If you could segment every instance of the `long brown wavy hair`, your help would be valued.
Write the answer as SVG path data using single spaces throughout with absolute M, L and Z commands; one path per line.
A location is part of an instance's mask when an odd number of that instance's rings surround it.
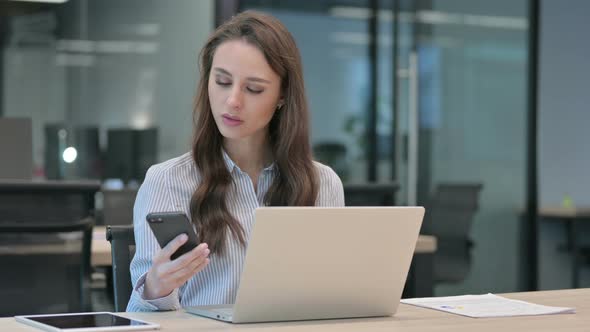
M 228 230 L 245 247 L 245 233 L 240 223 L 228 210 L 226 199 L 232 184 L 232 178 L 223 159 L 223 138 L 213 118 L 208 92 L 209 77 L 215 52 L 222 43 L 232 40 L 242 40 L 258 48 L 264 55 L 269 65 L 281 77 L 281 95 L 284 101 L 283 106 L 276 111 L 269 124 L 269 138 L 276 168 L 274 179 L 264 198 L 264 204 L 268 206 L 314 206 L 318 192 L 318 178 L 313 164 L 309 139 L 309 112 L 305 93 L 300 55 L 293 37 L 282 23 L 274 17 L 254 11 L 246 11 L 237 15 L 216 29 L 206 43 L 200 54 L 200 66 L 201 76 L 197 91 L 193 114 L 195 129 L 192 147 L 192 156 L 202 179 L 192 196 L 190 206 L 192 221 L 195 225 L 200 242 L 207 243 L 211 251 L 222 254 L 225 250 Z

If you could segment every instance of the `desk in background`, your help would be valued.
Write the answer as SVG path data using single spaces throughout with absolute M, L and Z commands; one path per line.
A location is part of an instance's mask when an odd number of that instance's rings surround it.
M 437 240 L 435 236 L 429 235 L 419 235 L 405 286 L 402 296 L 403 298 L 420 297 L 429 297 L 434 296 L 434 255 L 437 249 Z
M 433 267 L 433 256 L 437 247 L 437 242 L 435 236 L 420 235 L 416 245 L 415 253 L 409 275 L 404 297 L 425 297 L 433 295 L 434 282 L 432 273 Z M 110 266 L 112 262 L 110 244 L 106 239 L 106 226 L 95 226 L 93 235 L 91 263 L 93 267 L 104 266 Z
M 56 181 L 52 180 L 42 181 L 18 180 L 0 180 L 0 222 L 12 222 L 53 223 L 76 222 L 93 214 L 95 203 L 95 195 L 100 189 L 100 182 L 91 180 L 77 181 Z
M 91 247 L 91 264 L 93 267 L 108 266 L 112 266 L 111 248 L 110 243 L 106 239 L 106 226 L 95 226 L 93 230 L 93 237 Z
M 422 332 L 437 331 L 467 332 L 476 331 L 480 332 L 519 331 L 550 332 L 567 330 L 577 332 L 587 331 L 590 324 L 590 289 L 566 290 L 501 294 L 509 298 L 528 301 L 551 306 L 575 307 L 577 312 L 573 314 L 513 317 L 507 318 L 470 318 L 433 310 L 401 304 L 395 316 L 357 319 L 327 320 L 250 324 L 234 324 L 222 322 L 189 314 L 181 310 L 164 312 L 148 313 L 124 313 L 125 316 L 146 320 L 160 324 L 163 331 L 231 331 L 246 330 L 250 332 L 263 331 L 288 331 L 292 332 L 303 331 L 409 331 Z M 0 330 L 17 332 L 36 331 L 40 330 L 16 322 L 13 317 L 0 318 Z
M 106 226 L 95 226 L 93 231 L 92 252 L 92 259 L 91 257 L 92 266 L 110 266 L 112 262 L 111 257 L 111 251 L 110 244 L 106 239 Z M 433 254 L 436 250 L 436 237 L 425 235 L 420 235 L 416 247 L 415 254 Z
M 90 293 L 86 281 L 90 276 L 90 270 L 80 268 L 88 263 L 89 253 L 84 247 L 88 242 L 77 241 L 73 244 L 63 239 L 71 235 L 77 237 L 79 233 L 65 235 L 50 231 L 41 233 L 42 228 L 75 224 L 93 214 L 95 194 L 100 188 L 100 181 L 52 181 L 10 180 L 0 179 L 0 224 L 7 226 L 0 236 L 0 264 L 2 271 L 0 275 L 0 293 L 6 307 L 2 307 L 1 313 L 20 312 L 60 312 L 85 309 Z M 12 233 L 6 230 L 12 227 L 24 226 L 37 231 L 19 233 Z M 36 297 L 40 299 L 35 302 L 30 300 Z
M 581 249 L 578 236 L 580 223 L 585 222 L 590 222 L 590 207 L 577 208 L 553 207 L 540 207 L 538 217 L 550 220 L 562 221 L 566 223 L 568 233 L 567 238 L 567 249 L 571 252 L 572 258 L 572 287 L 577 288 L 579 287 L 579 272 L 582 259 Z
M 106 226 L 94 226 L 91 250 L 91 265 L 95 267 L 104 266 L 110 266 L 112 263 L 110 243 L 106 239 Z M 416 255 L 426 255 L 434 253 L 436 250 L 436 238 L 432 236 L 420 235 L 417 244 L 415 252 Z M 49 244 L 43 244 L 45 245 L 36 246 L 24 245 L 18 249 L 19 253 L 24 254 L 33 254 L 43 252 L 55 252 L 55 248 Z M 0 245 L 0 251 L 10 249 L 4 249 Z M 11 245 L 12 249 L 9 250 L 14 250 L 15 245 Z

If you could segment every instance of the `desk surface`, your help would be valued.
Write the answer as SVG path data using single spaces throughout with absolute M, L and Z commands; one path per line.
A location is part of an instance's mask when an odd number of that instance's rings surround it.
M 251 324 L 234 325 L 196 316 L 180 311 L 149 313 L 129 313 L 124 315 L 159 323 L 164 331 L 220 331 L 247 330 L 252 332 L 261 331 L 381 331 L 451 331 L 455 332 L 470 331 L 486 332 L 511 331 L 533 331 L 537 332 L 548 331 L 587 331 L 590 324 L 590 289 L 566 290 L 502 294 L 506 297 L 528 301 L 535 303 L 554 306 L 575 307 L 577 313 L 571 314 L 501 318 L 470 318 L 432 310 L 401 304 L 398 311 L 394 317 L 371 318 L 363 319 L 328 320 L 294 322 Z M 12 317 L 0 318 L 0 331 L 40 331 L 31 327 L 18 323 Z
M 106 226 L 95 226 L 93 232 L 91 259 L 92 266 L 110 266 L 112 262 L 111 253 L 111 248 L 110 244 L 106 239 Z M 78 247 L 69 247 L 61 244 L 57 246 L 49 244 L 47 245 L 23 246 L 18 249 L 18 253 L 25 255 L 46 252 L 50 252 L 54 253 L 59 252 L 70 252 L 76 249 Z M 437 243 L 436 238 L 432 236 L 421 235 L 418 240 L 415 252 L 419 254 L 426 253 L 432 253 L 436 251 Z M 7 247 L 0 245 L 0 253 L 5 252 L 9 252 L 14 253 L 15 249 L 14 250 L 15 245 L 11 245 Z
M 92 245 L 92 254 L 91 261 L 93 266 L 107 266 L 112 264 L 110 243 L 106 239 L 106 226 L 95 226 L 94 231 Z M 432 253 L 436 251 L 437 243 L 435 236 L 420 235 L 416 247 L 415 253 L 421 254 L 424 253 Z
M 62 193 L 75 192 L 87 192 L 93 195 L 95 193 L 100 190 L 100 181 L 96 180 L 42 180 L 38 181 L 28 180 L 20 180 L 0 179 L 0 192 L 8 192 L 11 194 L 25 194 L 47 192 L 58 192 Z
M 590 207 L 574 207 L 568 208 L 556 206 L 553 207 L 549 206 L 539 208 L 539 216 L 543 217 L 564 218 L 586 218 L 590 219 Z
M 93 236 L 91 248 L 91 262 L 92 266 L 108 266 L 112 264 L 111 249 L 110 243 L 106 239 L 106 226 L 95 226 L 93 230 Z

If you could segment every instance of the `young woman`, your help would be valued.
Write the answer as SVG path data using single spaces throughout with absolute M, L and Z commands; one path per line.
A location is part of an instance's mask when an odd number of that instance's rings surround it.
M 195 131 L 191 152 L 151 167 L 138 193 L 134 209 L 136 252 L 131 264 L 131 272 L 134 288 L 127 311 L 172 310 L 185 306 L 234 303 L 256 206 L 345 206 L 342 182 L 332 169 L 312 160 L 308 131 L 309 121 L 308 107 L 305 95 L 300 56 L 293 38 L 283 24 L 269 15 L 248 11 L 237 15 L 217 29 L 208 40 L 200 55 L 201 76 L 194 109 Z M 186 235 L 179 236 L 164 248 L 160 248 L 145 219 L 149 212 L 184 211 L 193 223 L 201 245 L 173 261 L 169 258 L 186 240 Z

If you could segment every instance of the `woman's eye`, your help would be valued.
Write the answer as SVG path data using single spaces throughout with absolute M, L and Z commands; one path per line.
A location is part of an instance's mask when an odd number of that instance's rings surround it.
M 217 84 L 221 86 L 230 86 L 231 84 L 231 82 L 223 81 L 221 81 L 217 80 L 216 83 Z
M 255 94 L 259 94 L 263 92 L 263 89 L 253 88 L 248 87 L 247 90 L 252 93 Z

